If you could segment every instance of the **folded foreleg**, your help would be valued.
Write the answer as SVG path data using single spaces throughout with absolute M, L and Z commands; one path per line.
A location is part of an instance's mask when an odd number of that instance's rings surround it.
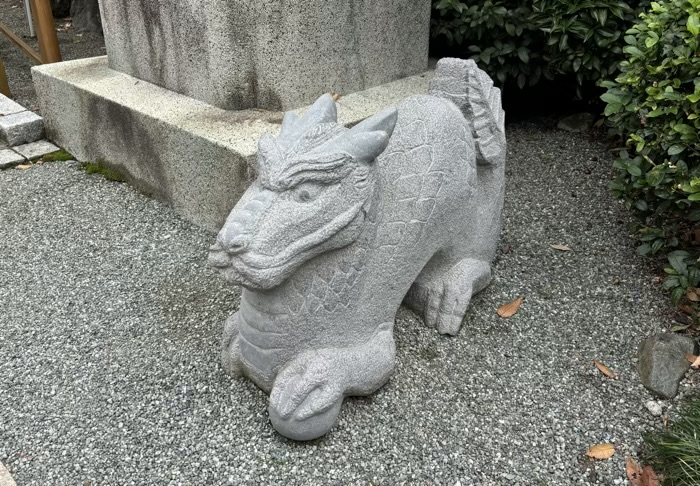
M 380 325 L 370 340 L 357 346 L 305 351 L 286 365 L 277 376 L 270 396 L 269 415 L 275 429 L 283 435 L 296 440 L 309 440 L 317 438 L 328 432 L 335 422 L 345 396 L 371 394 L 387 382 L 393 370 L 395 357 L 395 346 L 392 333 L 393 322 Z

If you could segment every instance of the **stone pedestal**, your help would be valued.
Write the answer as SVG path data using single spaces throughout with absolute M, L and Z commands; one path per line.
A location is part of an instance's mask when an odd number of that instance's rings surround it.
M 254 177 L 258 139 L 265 133 L 279 132 L 282 113 L 259 110 L 230 111 L 221 109 L 108 68 L 106 56 L 33 67 L 33 75 L 48 138 L 67 150 L 79 160 L 95 162 L 119 171 L 127 181 L 144 192 L 166 202 L 186 219 L 212 232 L 218 231 L 229 213 Z M 342 97 L 338 103 L 339 121 L 346 125 L 353 125 L 411 95 L 427 92 L 430 75 L 424 73 Z
M 261 108 L 270 110 L 293 109 L 309 104 L 321 94 L 334 91 L 345 95 L 425 71 L 428 64 L 430 0 L 257 0 L 100 0 L 109 67 L 218 107 L 230 110 Z
M 254 162 L 260 135 L 278 131 L 282 110 L 304 108 L 323 93 L 335 91 L 342 95 L 339 105 L 341 123 L 353 124 L 409 96 L 427 91 L 427 78 L 428 58 L 430 0 L 206 0 L 99 0 L 108 56 L 33 67 L 34 80 L 48 137 L 83 161 L 95 162 L 120 171 L 128 182 L 171 205 L 188 220 L 216 232 L 255 174 Z

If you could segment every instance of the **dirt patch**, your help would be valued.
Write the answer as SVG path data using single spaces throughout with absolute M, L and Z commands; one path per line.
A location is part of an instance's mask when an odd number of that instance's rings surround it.
M 37 98 L 30 70 L 36 63 L 27 56 L 5 36 L 0 33 L 0 53 L 5 66 L 13 99 L 24 106 L 33 111 L 38 111 Z M 71 19 L 69 18 L 55 19 L 59 44 L 63 60 L 70 60 L 105 55 L 104 39 L 101 35 L 90 33 L 76 33 L 73 28 Z M 29 37 L 29 28 L 25 12 L 23 0 L 0 0 L 0 21 L 8 27 L 34 49 L 38 51 L 38 45 L 35 38 Z

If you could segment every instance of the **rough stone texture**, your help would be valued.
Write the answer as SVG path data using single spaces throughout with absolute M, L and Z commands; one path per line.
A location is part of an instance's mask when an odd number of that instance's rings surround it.
M 0 140 L 11 146 L 32 142 L 44 138 L 44 123 L 43 118 L 30 111 L 25 111 L 0 117 Z
M 103 30 L 101 22 L 100 11 L 98 0 L 72 0 L 70 8 L 70 14 L 72 18 L 72 22 L 74 29 L 78 32 L 91 32 L 101 34 Z
M 106 161 L 125 174 L 130 181 L 145 192 L 171 204 L 185 218 L 213 232 L 220 229 L 229 213 L 249 184 L 255 169 L 257 141 L 263 133 L 278 133 L 282 114 L 257 110 L 234 112 L 223 110 L 109 69 L 105 57 L 36 66 L 33 73 L 41 110 L 46 122 L 48 137 L 82 161 Z M 339 122 L 351 125 L 409 96 L 426 90 L 431 75 L 425 73 L 342 97 L 338 104 Z
M 14 147 L 12 149 L 27 159 L 31 160 L 36 159 L 42 156 L 51 153 L 56 152 L 61 149 L 53 144 L 45 140 L 38 141 Z
M 4 116 L 25 111 L 28 111 L 24 107 L 6 96 L 0 93 L 0 116 Z
M 427 70 L 430 12 L 430 1 L 377 0 L 304 0 L 253 2 L 242 0 L 179 0 L 100 0 L 108 59 L 112 68 L 224 109 L 293 109 L 309 104 L 321 94 L 333 91 L 348 94 Z
M 642 382 L 647 389 L 665 398 L 674 398 L 678 392 L 678 386 L 690 366 L 690 362 L 685 358 L 686 354 L 695 354 L 695 343 L 693 339 L 688 337 L 670 333 L 665 333 L 651 336 L 644 340 L 640 346 L 639 355 L 638 369 Z
M 592 113 L 582 112 L 562 118 L 557 124 L 557 128 L 563 130 L 571 132 L 578 132 L 576 133 L 584 132 L 590 129 L 594 122 L 594 117 Z
M 0 149 L 0 169 L 5 169 L 21 164 L 25 162 L 25 158 L 14 151 L 10 149 Z
M 13 479 L 9 472 L 7 470 L 3 465 L 4 464 L 0 463 L 0 486 L 16 486 L 16 484 Z
M 287 112 L 278 138 L 266 134 L 260 140 L 258 156 L 259 177 L 234 208 L 211 249 L 210 262 L 230 282 L 244 286 L 240 309 L 228 320 L 223 334 L 223 367 L 235 375 L 246 375 L 270 395 L 269 413 L 273 425 L 282 435 L 297 440 L 314 440 L 329 431 L 337 419 L 345 395 L 369 395 L 387 383 L 395 362 L 394 317 L 402 300 L 423 315 L 426 325 L 451 336 L 458 332 L 472 296 L 487 286 L 491 279 L 491 264 L 500 234 L 506 148 L 500 92 L 474 62 L 447 58 L 439 62 L 429 95 L 414 96 L 348 129 L 338 123 L 335 103 L 330 95 L 324 95 L 301 117 Z

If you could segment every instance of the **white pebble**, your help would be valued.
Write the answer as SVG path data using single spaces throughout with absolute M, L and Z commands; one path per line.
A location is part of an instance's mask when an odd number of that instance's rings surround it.
M 645 405 L 646 407 L 653 416 L 661 416 L 663 412 L 663 408 L 661 404 L 660 403 L 656 401 L 650 400 Z

